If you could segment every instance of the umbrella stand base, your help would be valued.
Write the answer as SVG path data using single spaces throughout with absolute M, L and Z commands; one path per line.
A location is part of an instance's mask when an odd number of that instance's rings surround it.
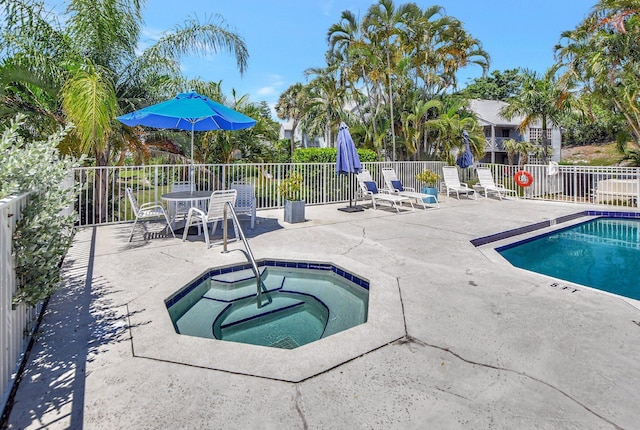
M 348 212 L 346 213 L 359 212 L 364 211 L 364 208 L 356 205 L 357 206 L 350 206 L 342 208 L 338 208 L 339 211 Z

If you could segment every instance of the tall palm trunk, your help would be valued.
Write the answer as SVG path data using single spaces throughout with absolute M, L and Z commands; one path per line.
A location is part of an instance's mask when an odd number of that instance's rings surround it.
M 391 75 L 390 55 L 389 50 L 387 45 L 386 53 L 387 59 L 387 64 L 388 70 L 387 68 L 389 91 L 390 117 L 391 124 L 392 146 L 392 161 L 396 161 L 396 142 L 395 138 L 394 117 L 393 92 L 392 88 Z

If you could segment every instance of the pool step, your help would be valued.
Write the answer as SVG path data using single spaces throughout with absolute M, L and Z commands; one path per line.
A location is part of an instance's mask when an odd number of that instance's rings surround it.
M 202 296 L 208 299 L 229 302 L 254 296 L 256 295 L 256 285 L 255 276 L 251 270 L 247 269 L 242 271 L 228 273 L 212 277 L 209 282 L 211 288 Z M 275 275 L 262 271 L 263 276 L 262 281 L 267 292 L 277 290 L 281 288 L 284 282 L 285 277 L 281 275 Z
M 175 323 L 179 333 L 187 333 L 190 335 L 208 338 L 214 338 L 213 331 L 213 324 L 215 320 L 230 304 L 212 300 L 201 300 L 196 303 L 181 317 Z
M 259 309 L 254 302 L 250 302 L 242 307 L 236 308 L 224 318 L 223 324 L 220 325 L 222 329 L 251 320 L 263 317 L 269 315 L 274 315 L 280 312 L 289 311 L 306 303 L 302 300 L 289 297 L 276 297 L 271 303 Z

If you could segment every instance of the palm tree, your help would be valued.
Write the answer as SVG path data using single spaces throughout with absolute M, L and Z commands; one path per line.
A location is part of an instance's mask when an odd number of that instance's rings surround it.
M 345 85 L 341 82 L 335 69 L 327 68 L 312 68 L 305 71 L 306 76 L 316 76 L 306 85 L 307 97 L 307 104 L 303 121 L 305 130 L 310 134 L 315 135 L 323 135 L 331 147 L 334 147 L 333 141 L 334 135 L 337 135 L 338 128 L 341 121 L 351 122 L 345 109 L 347 98 Z
M 515 161 L 515 157 L 518 153 L 518 147 L 517 149 L 518 142 L 517 142 L 513 139 L 508 139 L 503 142 L 503 146 L 506 152 L 507 152 L 508 162 L 509 165 L 514 165 Z
M 53 92 L 62 103 L 51 107 L 52 111 L 62 110 L 62 123 L 73 122 L 76 126 L 74 134 L 77 146 L 94 157 L 98 165 L 106 165 L 120 143 L 114 140 L 115 112 L 130 110 L 168 97 L 167 90 L 185 83 L 180 74 L 179 60 L 185 53 L 206 54 L 226 50 L 234 54 L 240 74 L 244 72 L 249 54 L 240 36 L 228 30 L 223 21 L 219 24 L 212 21 L 200 22 L 193 18 L 171 33 L 166 33 L 153 45 L 140 54 L 136 53 L 142 26 L 141 2 L 134 0 L 121 1 L 109 0 L 97 3 L 87 0 L 70 0 L 67 5 L 65 25 L 50 25 L 44 10 L 39 5 L 15 0 L 0 0 L 7 11 L 6 22 L 10 23 L 2 37 L 11 42 L 2 66 L 19 67 L 37 77 L 43 69 L 55 77 Z M 24 87 L 32 84 L 25 79 L 16 82 Z M 118 102 L 114 109 L 114 99 Z
M 430 119 L 426 121 L 426 125 L 430 131 L 430 135 L 433 139 L 430 149 L 430 154 L 431 158 L 441 159 L 445 161 L 450 165 L 455 164 L 455 154 L 466 150 L 463 138 L 463 131 L 467 131 L 469 138 L 469 143 L 471 151 L 475 159 L 479 159 L 483 156 L 486 140 L 482 128 L 478 125 L 478 121 L 474 116 L 463 109 L 464 101 L 460 100 L 452 100 L 447 103 L 442 105 L 439 115 L 435 118 Z
M 285 120 L 292 120 L 291 141 L 290 152 L 292 157 L 295 147 L 295 132 L 302 117 L 306 106 L 306 94 L 307 94 L 302 83 L 296 83 L 288 88 L 285 92 L 281 94 L 275 108 L 278 118 Z
M 136 51 L 143 23 L 141 14 L 142 2 L 135 0 L 106 0 L 97 3 L 89 0 L 68 0 L 64 24 L 51 25 L 40 4 L 13 0 L 0 0 L 0 5 L 5 6 L 7 26 L 2 36 L 5 41 L 9 41 L 1 67 L 23 70 L 25 78 L 10 84 L 18 90 L 4 90 L 3 102 L 8 100 L 10 108 L 20 109 L 20 103 L 10 103 L 15 100 L 39 103 L 39 99 L 31 94 L 44 92 L 35 84 L 43 69 L 51 76 L 47 90 L 55 96 L 48 99 L 45 116 L 60 118 L 61 124 L 74 123 L 76 127 L 66 144 L 92 156 L 97 166 L 107 166 L 111 159 L 117 159 L 124 142 L 115 117 L 118 110 L 127 111 L 168 97 L 167 89 L 185 84 L 179 70 L 179 59 L 186 53 L 204 54 L 226 50 L 234 54 L 240 74 L 245 71 L 249 53 L 240 36 L 228 30 L 221 19 L 221 24 L 210 21 L 189 20 L 173 32 L 164 34 L 157 42 L 138 55 Z M 107 169 L 99 169 L 95 196 L 107 196 L 108 174 Z M 107 207 L 106 201 L 100 200 L 96 209 L 99 219 L 105 219 Z M 31 110 L 38 111 L 37 105 Z
M 370 124 L 371 128 L 363 127 L 366 132 L 365 142 L 372 141 L 376 133 L 376 120 L 380 103 L 374 90 L 375 80 L 371 72 L 375 69 L 376 57 L 370 48 L 366 31 L 352 12 L 346 10 L 342 12 L 340 22 L 331 26 L 328 31 L 327 38 L 330 49 L 328 55 L 330 63 L 339 63 L 351 91 L 351 98 L 356 101 L 361 124 Z M 365 112 L 364 100 L 357 88 L 360 81 L 365 87 L 366 107 L 369 114 L 367 119 Z
M 425 139 L 427 130 L 426 131 L 427 116 L 430 109 L 442 109 L 442 104 L 439 100 L 433 99 L 428 101 L 417 100 L 410 111 L 406 111 L 402 113 L 402 120 L 404 139 L 408 157 L 417 154 L 420 160 L 420 143 Z
M 392 144 L 392 160 L 396 161 L 396 150 L 394 118 L 394 102 L 393 81 L 392 74 L 393 70 L 391 60 L 392 52 L 397 52 L 397 48 L 400 39 L 399 35 L 406 30 L 405 25 L 411 15 L 421 14 L 419 8 L 413 3 L 403 4 L 396 9 L 392 0 L 379 0 L 379 3 L 373 5 L 369 8 L 364 21 L 364 26 L 369 34 L 374 46 L 382 50 L 386 60 L 386 81 L 388 93 L 388 97 Z
M 516 96 L 509 100 L 509 104 L 501 110 L 501 115 L 510 121 L 515 116 L 524 116 L 519 126 L 521 134 L 536 121 L 541 121 L 542 135 L 542 159 L 545 164 L 548 160 L 549 145 L 548 130 L 549 123 L 560 124 L 563 115 L 571 110 L 571 94 L 558 83 L 554 75 L 554 70 L 550 69 L 542 77 L 534 71 L 527 70 L 523 71 L 523 81 L 522 86 Z
M 561 43 L 555 48 L 559 66 L 564 70 L 560 80 L 582 86 L 584 94 L 590 94 L 616 114 L 623 118 L 629 135 L 635 144 L 636 148 L 640 147 L 640 48 L 640 27 L 639 23 L 640 11 L 637 1 L 623 0 L 600 0 L 593 8 L 591 13 L 573 30 L 562 33 Z

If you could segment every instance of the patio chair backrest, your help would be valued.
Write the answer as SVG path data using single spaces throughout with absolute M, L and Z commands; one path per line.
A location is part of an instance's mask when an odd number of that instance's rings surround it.
M 490 170 L 486 168 L 476 168 L 478 179 L 481 186 L 485 187 L 494 188 L 496 187 L 491 170 Z
M 446 185 L 452 187 L 460 187 L 461 185 L 458 173 L 457 167 L 453 166 L 443 166 L 443 177 Z
M 210 221 L 215 220 L 222 220 L 224 216 L 224 207 L 226 202 L 230 202 L 233 207 L 236 204 L 237 192 L 235 189 L 229 189 L 227 190 L 218 190 L 213 192 L 210 199 L 209 204 L 207 215 L 207 219 Z
M 133 193 L 132 189 L 130 187 L 126 187 L 126 194 L 130 202 L 135 216 L 137 217 L 139 213 L 139 203 L 138 205 L 137 199 Z
M 188 181 L 177 181 L 172 183 L 171 190 L 172 192 L 191 191 L 191 183 Z
M 235 208 L 238 210 L 242 209 L 243 210 L 253 209 L 255 206 L 255 188 L 254 184 L 247 183 L 241 182 L 232 182 L 229 189 L 233 189 L 237 191 L 237 195 L 236 199 Z

